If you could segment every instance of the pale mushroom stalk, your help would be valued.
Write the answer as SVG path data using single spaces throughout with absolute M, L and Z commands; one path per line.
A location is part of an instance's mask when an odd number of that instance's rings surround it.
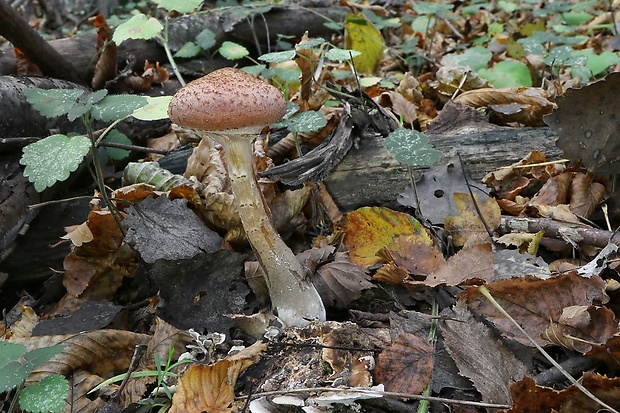
M 273 307 L 277 309 L 278 315 L 287 326 L 303 326 L 311 319 L 325 320 L 325 310 L 321 299 L 313 285 L 304 276 L 304 269 L 288 246 L 284 242 L 274 228 L 267 213 L 262 194 L 255 179 L 252 165 L 253 137 L 236 135 L 237 131 L 227 131 L 227 135 L 212 133 L 208 134 L 225 148 L 227 167 L 232 190 L 246 236 L 264 273 Z
M 170 119 L 179 125 L 202 130 L 223 146 L 226 158 L 227 169 L 240 219 L 248 240 L 263 271 L 272 304 L 281 320 L 288 326 L 304 326 L 314 319 L 321 321 L 326 319 L 324 304 L 310 279 L 305 278 L 303 268 L 293 253 L 280 237 L 271 222 L 253 170 L 253 142 L 263 127 L 280 119 L 286 110 L 286 101 L 278 90 L 237 69 L 226 68 L 219 70 L 186 85 L 174 96 L 169 108 Z

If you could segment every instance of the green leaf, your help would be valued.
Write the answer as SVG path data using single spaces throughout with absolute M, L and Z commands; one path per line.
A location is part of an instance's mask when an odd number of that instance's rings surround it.
M 214 32 L 207 28 L 202 31 L 197 35 L 196 39 L 196 43 L 200 48 L 204 50 L 208 50 L 216 44 L 216 36 Z
M 589 13 L 585 12 L 574 12 L 562 13 L 562 17 L 567 24 L 571 26 L 579 26 L 591 20 L 592 20 L 593 16 Z
M 279 63 L 289 61 L 294 59 L 297 54 L 295 50 L 287 50 L 289 51 L 275 52 L 269 53 L 261 55 L 258 59 L 265 62 L 270 63 Z
M 110 122 L 122 119 L 134 113 L 135 111 L 148 103 L 147 99 L 145 97 L 132 95 L 110 95 L 112 96 L 107 96 L 94 106 L 91 113 L 95 119 L 105 122 Z
M 0 369 L 10 362 L 19 360 L 26 351 L 26 347 L 21 344 L 0 341 Z
M 25 387 L 21 392 L 19 398 L 19 404 L 22 409 L 32 413 L 61 412 L 65 406 L 67 394 L 69 390 L 69 385 L 66 379 L 58 373 L 44 378 L 37 384 Z
M 401 128 L 389 134 L 384 141 L 384 146 L 399 162 L 414 166 L 430 166 L 441 160 L 441 152 L 434 149 L 428 141 L 428 137 L 422 133 L 414 130 L 404 129 Z
M 460 66 L 461 67 L 469 67 L 475 72 L 481 69 L 486 68 L 493 55 L 491 51 L 484 47 L 476 46 L 466 50 L 462 53 L 458 54 L 455 53 L 447 54 L 441 59 L 441 64 L 448 67 Z
M 112 129 L 105 138 L 103 142 L 118 143 L 122 144 L 131 145 L 132 144 L 131 140 L 124 134 L 120 132 L 115 129 Z M 121 160 L 129 156 L 130 152 L 129 150 L 117 148 L 109 147 L 104 147 L 105 151 L 107 152 L 109 157 L 116 160 Z
M 69 121 L 74 121 L 74 120 L 90 111 L 94 104 L 95 104 L 102 100 L 107 94 L 107 90 L 103 89 L 95 92 L 84 91 L 78 98 L 76 102 L 67 114 Z
M 140 120 L 147 121 L 151 121 L 164 119 L 168 118 L 168 112 L 167 114 L 169 104 L 172 99 L 172 96 L 161 96 L 159 97 L 144 97 L 147 101 L 146 105 L 141 107 L 133 112 L 132 116 Z
M 249 55 L 249 51 L 243 46 L 230 41 L 226 41 L 222 43 L 219 49 L 219 53 L 225 58 L 229 60 L 237 60 Z
M 195 10 L 199 7 L 203 0 L 155 0 L 159 7 L 165 9 L 169 11 L 176 11 L 183 14 L 188 13 Z
M 32 370 L 32 368 L 22 364 L 18 361 L 12 361 L 0 367 L 0 393 L 9 391 L 21 385 L 26 379 Z
M 129 20 L 118 26 L 114 32 L 113 40 L 118 46 L 124 41 L 128 39 L 151 39 L 156 37 L 163 29 L 163 27 L 159 21 L 152 17 L 150 18 L 145 15 L 140 13 L 140 14 L 135 15 Z
M 325 126 L 327 122 L 324 116 L 320 112 L 312 111 L 305 111 L 297 114 L 285 122 L 288 127 L 289 131 L 294 132 L 310 132 L 319 130 Z
M 498 62 L 492 69 L 482 69 L 477 72 L 480 77 L 488 81 L 494 88 L 522 87 L 532 87 L 532 81 L 530 72 L 527 66 L 521 62 L 509 60 Z
M 361 55 L 360 51 L 353 50 L 333 48 L 327 52 L 325 56 L 329 59 L 335 61 L 346 61 Z
M 325 43 L 325 39 L 318 37 L 320 38 L 311 38 L 307 40 L 296 45 L 296 49 L 309 49 L 317 47 Z
M 24 90 L 24 94 L 28 102 L 42 115 L 49 118 L 53 118 L 67 114 L 75 104 L 83 92 L 83 90 L 77 89 L 43 89 L 34 88 Z
M 47 362 L 53 357 L 58 354 L 62 352 L 65 347 L 66 346 L 59 345 L 53 346 L 39 348 L 25 353 L 23 357 L 27 364 L 33 368 L 41 365 Z
M 431 2 L 422 1 L 418 1 L 413 4 L 413 8 L 418 14 L 423 15 L 432 15 L 440 17 L 443 17 L 447 12 L 452 10 L 455 4 L 442 4 Z
M 201 47 L 196 44 L 192 42 L 187 42 L 172 56 L 182 58 L 190 58 L 195 56 L 199 54 L 201 50 Z
M 34 183 L 35 190 L 41 192 L 45 189 L 52 186 L 58 181 L 63 181 L 67 179 L 70 173 L 76 170 L 88 152 L 91 146 L 89 139 L 83 136 L 68 137 L 61 134 L 56 134 L 29 145 L 24 148 L 20 164 L 25 165 L 24 176 Z
M 620 64 L 620 58 L 617 54 L 610 51 L 604 51 L 598 55 L 595 53 L 593 49 L 585 49 L 571 52 L 574 57 L 582 57 L 586 59 L 586 67 L 591 71 L 593 76 L 596 76 L 606 71 L 610 66 Z

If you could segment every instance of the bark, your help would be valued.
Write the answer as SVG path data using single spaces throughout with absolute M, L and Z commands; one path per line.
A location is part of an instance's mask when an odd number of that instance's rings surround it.
M 398 162 L 383 146 L 383 138 L 374 138 L 361 141 L 358 148 L 353 148 L 324 182 L 337 205 L 344 211 L 350 211 L 359 207 L 369 205 L 399 207 L 395 199 L 411 182 L 406 166 Z M 460 153 L 473 183 L 478 183 L 485 174 L 500 167 L 509 165 L 521 159 L 533 150 L 538 150 L 550 157 L 557 156 L 561 153 L 555 146 L 555 135 L 547 128 L 504 128 L 493 130 L 457 135 L 430 135 L 429 139 L 435 148 L 443 153 L 443 164 Z M 426 168 L 414 167 L 413 172 L 417 178 Z
M 0 0 L 0 35 L 2 35 L 25 54 L 31 62 L 37 65 L 45 75 L 59 79 L 67 80 L 76 83 L 85 83 L 84 78 L 78 72 L 57 50 L 52 47 L 24 20 L 17 13 L 5 0 Z

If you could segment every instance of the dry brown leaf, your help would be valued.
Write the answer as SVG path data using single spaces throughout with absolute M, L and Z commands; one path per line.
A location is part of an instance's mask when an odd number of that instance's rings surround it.
M 593 181 L 593 177 L 591 174 L 577 173 L 572 180 L 571 185 L 570 210 L 577 216 L 585 218 L 589 218 L 596 207 L 604 198 L 606 191 L 605 186 L 598 182 Z
M 98 58 L 95 68 L 93 78 L 91 82 L 93 89 L 97 90 L 105 87 L 106 82 L 115 78 L 117 74 L 117 46 L 112 40 L 112 31 L 110 27 L 107 23 L 104 16 L 100 12 L 97 16 L 89 18 L 89 20 L 97 30 L 97 41 L 96 46 Z
M 612 311 L 605 307 L 587 306 L 572 306 L 564 308 L 558 320 L 552 322 L 542 336 L 545 339 L 551 342 L 578 352 L 585 353 L 591 350 L 593 346 L 605 344 L 614 334 L 618 333 L 618 324 Z
M 388 262 L 393 261 L 394 264 L 406 270 L 412 275 L 425 277 L 434 272 L 445 265 L 446 261 L 437 244 L 432 238 L 413 235 L 398 235 L 393 238 L 393 242 L 382 249 L 380 253 Z
M 177 382 L 177 391 L 173 397 L 169 413 L 200 413 L 204 412 L 215 413 L 229 413 L 237 411 L 234 405 L 234 387 L 239 375 L 258 360 L 260 354 L 266 347 L 264 343 L 258 341 L 254 345 L 231 357 L 217 362 L 211 365 L 191 365 Z
M 581 277 L 575 272 L 553 278 L 542 280 L 529 276 L 516 279 L 503 280 L 487 285 L 489 292 L 499 303 L 539 345 L 543 346 L 551 344 L 541 336 L 552 322 L 557 322 L 566 307 L 583 305 L 587 306 L 604 304 L 610 299 L 605 293 L 605 283 L 598 275 L 587 278 Z M 467 303 L 475 314 L 493 323 L 504 336 L 527 346 L 532 346 L 531 342 L 482 295 L 477 287 L 470 287 L 458 295 L 466 298 Z
M 417 120 L 417 111 L 416 106 L 399 93 L 394 91 L 387 91 L 380 94 L 378 103 L 383 107 L 389 108 L 397 115 L 401 117 L 403 122 L 407 124 L 411 124 Z
M 441 335 L 445 341 L 446 348 L 459 369 L 460 374 L 470 379 L 482 396 L 482 401 L 489 403 L 511 404 L 509 384 L 522 378 L 529 372 L 527 368 L 496 336 L 493 331 L 482 322 L 476 320 L 463 301 L 459 300 L 452 311 L 441 313 L 446 319 L 439 324 L 441 331 Z
M 455 216 L 449 216 L 444 219 L 445 227 L 452 237 L 452 243 L 458 247 L 468 244 L 485 243 L 489 241 L 489 236 L 481 219 L 482 218 L 492 232 L 499 225 L 501 217 L 501 212 L 497 203 L 493 198 L 489 198 L 484 204 L 474 193 L 474 198 L 483 217 L 480 218 L 475 206 L 474 202 L 469 194 L 461 193 L 454 193 L 454 199 L 456 208 L 461 212 L 461 215 Z
M 16 74 L 19 76 L 43 76 L 43 73 L 39 67 L 35 64 L 31 62 L 21 50 L 14 46 L 15 61 L 16 69 Z
M 527 377 L 511 385 L 512 407 L 507 413 L 516 413 L 529 412 L 534 413 L 551 412 L 574 413 L 593 413 L 600 412 L 601 408 L 579 389 L 574 384 L 560 391 L 545 387 L 538 386 L 532 378 Z M 610 378 L 591 372 L 585 372 L 580 381 L 583 386 L 604 402 L 617 410 L 620 410 L 620 378 Z
M 567 171 L 549 178 L 538 192 L 534 195 L 530 201 L 530 204 L 556 206 L 560 204 L 564 204 L 567 202 L 569 190 L 571 187 L 571 182 L 573 174 Z
M 426 339 L 404 331 L 387 347 L 377 356 L 375 372 L 374 371 L 375 383 L 385 385 L 386 391 L 410 394 L 421 394 L 431 378 L 433 367 L 433 345 Z
M 312 279 L 324 302 L 328 306 L 334 306 L 338 308 L 347 308 L 352 301 L 360 297 L 362 290 L 373 288 L 374 286 L 370 281 L 370 277 L 363 268 L 356 264 L 352 263 L 346 253 L 337 253 L 333 262 L 320 266 L 316 272 Z
M 425 281 L 415 284 L 421 284 L 433 287 L 440 285 L 456 286 L 466 283 L 472 283 L 491 282 L 494 278 L 494 261 L 491 243 L 485 243 L 483 244 L 474 244 L 464 248 L 456 254 L 448 258 L 447 263 L 436 272 L 428 276 Z
M 502 119 L 503 123 L 518 122 L 530 126 L 545 126 L 543 116 L 552 112 L 555 105 L 545 97 L 546 91 L 538 88 L 506 88 L 502 89 L 488 88 L 466 91 L 453 100 L 475 108 L 486 107 L 491 107 L 495 105 L 519 105 L 519 110 L 510 114 L 503 114 Z

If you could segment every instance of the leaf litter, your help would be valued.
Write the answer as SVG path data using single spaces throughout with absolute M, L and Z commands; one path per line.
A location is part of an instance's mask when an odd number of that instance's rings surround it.
M 598 398 L 618 409 L 620 345 L 617 317 L 618 283 L 613 264 L 614 250 L 602 257 L 579 231 L 591 231 L 613 240 L 614 232 L 599 229 L 590 222 L 603 223 L 600 203 L 607 199 L 612 209 L 608 219 L 617 227 L 617 193 L 606 174 L 614 173 L 619 153 L 612 134 L 619 129 L 615 113 L 617 75 L 556 97 L 562 85 L 542 89 L 526 84 L 504 89 L 487 87 L 518 81 L 528 66 L 514 60 L 519 53 L 540 53 L 544 45 L 567 46 L 571 37 L 527 34 L 528 25 L 496 39 L 506 50 L 486 58 L 473 48 L 464 53 L 445 53 L 457 26 L 473 37 L 486 35 L 482 23 L 491 13 L 483 7 L 458 16 L 445 13 L 462 5 L 414 4 L 409 30 L 390 34 L 401 43 L 413 39 L 428 56 L 444 55 L 440 70 L 416 77 L 407 72 L 393 89 L 386 85 L 367 87 L 366 94 L 419 130 L 415 136 L 428 154 L 433 140 L 417 134 L 442 127 L 436 113 L 447 112 L 449 99 L 487 111 L 477 122 L 533 126 L 548 124 L 559 136 L 557 144 L 571 164 L 548 163 L 544 154 L 534 151 L 521 161 L 485 176 L 488 191 L 474 188 L 473 199 L 459 163 L 453 160 L 424 173 L 417 187 L 417 200 L 412 188 L 399 197 L 402 205 L 418 209 L 418 216 L 382 207 L 367 207 L 346 213 L 340 222 L 323 222 L 333 233 L 322 232 L 300 258 L 337 320 L 282 334 L 275 319 L 267 317 L 261 328 L 268 331 L 268 346 L 259 341 L 234 356 L 225 355 L 233 343 L 211 347 L 205 365 L 194 364 L 179 377 L 171 411 L 238 411 L 241 405 L 233 396 L 250 391 L 237 381 L 244 369 L 259 391 L 290 391 L 343 385 L 373 390 L 382 399 L 382 389 L 413 401 L 428 387 L 456 401 L 490 403 L 502 411 L 596 411 L 596 404 L 573 385 L 557 381 L 552 389 L 536 383 L 538 375 L 552 368 L 534 351 L 531 343 L 482 296 L 477 286 L 484 284 L 499 303 L 536 342 L 567 363 L 578 354 L 591 362 L 591 372 L 573 371 Z M 94 202 L 87 220 L 66 236 L 74 245 L 64 264 L 65 297 L 41 314 L 45 318 L 61 318 L 96 300 L 115 301 L 127 306 L 138 296 L 148 302 L 137 312 L 124 311 L 124 321 L 117 320 L 115 310 L 99 324 L 85 325 L 80 335 L 27 337 L 29 349 L 64 343 L 64 351 L 30 376 L 32 382 L 53 373 L 75 376 L 71 404 L 92 411 L 107 404 L 108 391 L 102 391 L 89 406 L 85 393 L 115 370 L 128 369 L 134 345 L 149 345 L 138 369 L 156 369 L 154 353 L 163 361 L 170 346 L 180 355 L 191 340 L 185 329 L 238 334 L 236 317 L 258 312 L 259 308 L 241 276 L 244 272 L 256 296 L 260 297 L 260 273 L 243 256 L 227 250 L 243 248 L 244 242 L 219 150 L 204 139 L 188 165 L 190 183 L 179 178 L 166 195 L 145 184 L 123 188 L 115 197 L 126 238 L 111 213 Z M 282 192 L 271 177 L 260 180 L 261 191 L 291 244 L 308 246 L 298 231 L 308 225 L 310 190 Z M 380 66 L 385 32 L 376 28 L 378 14 L 349 15 L 343 48 L 372 49 L 355 57 L 361 72 L 375 73 Z M 324 409 L 332 403 L 359 403 L 371 412 L 373 406 L 354 393 L 326 401 L 308 393 L 281 403 Z M 120 389 L 123 408 L 146 397 L 154 378 L 140 378 Z M 114 118 L 114 96 L 104 98 L 100 118 Z M 272 161 L 257 147 L 258 170 L 269 170 Z M 531 231 L 531 221 L 554 224 L 558 231 Z M 18 323 L 2 326 L 7 338 L 22 336 Z M 115 325 L 155 332 L 149 335 L 105 328 Z M 578 270 L 557 271 L 575 254 Z M 414 32 L 422 16 L 433 33 Z M 158 222 L 158 232 L 150 231 L 138 217 Z M 558 48 L 553 57 L 559 62 L 572 48 Z M 120 101 L 123 112 L 144 102 Z M 315 90 L 305 89 L 306 114 Z M 578 83 L 562 74 L 556 78 L 566 86 Z M 131 33 L 117 33 L 117 38 L 141 37 Z M 436 304 L 441 310 L 437 316 L 428 315 Z M 440 412 L 442 400 L 434 400 L 432 406 Z M 198 407 L 190 405 L 196 397 L 204 402 Z M 24 320 L 32 309 L 23 307 Z M 504 224 L 513 217 L 511 231 Z M 355 313 L 356 323 L 346 321 Z M 537 59 L 526 60 L 533 67 Z

